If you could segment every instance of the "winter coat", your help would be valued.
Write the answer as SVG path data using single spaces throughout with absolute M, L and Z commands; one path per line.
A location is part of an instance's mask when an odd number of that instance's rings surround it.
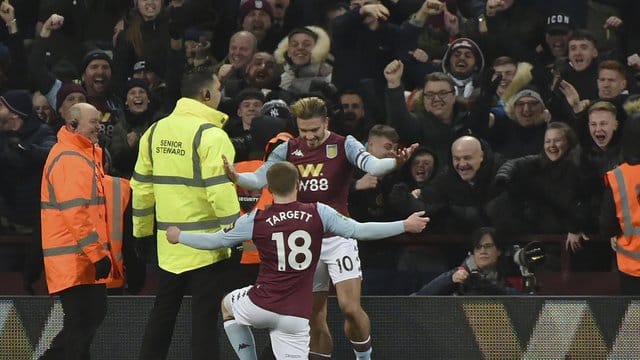
M 0 193 L 10 210 L 7 215 L 11 221 L 22 225 L 33 226 L 39 221 L 40 197 L 40 182 L 45 161 L 49 152 L 56 141 L 56 136 L 48 125 L 42 123 L 34 113 L 26 119 L 22 128 L 14 132 L 0 133 L 0 167 L 2 171 L 0 175 Z

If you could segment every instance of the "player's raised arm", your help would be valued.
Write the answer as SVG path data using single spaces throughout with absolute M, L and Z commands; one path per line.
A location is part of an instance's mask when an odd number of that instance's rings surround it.
M 363 145 L 352 136 L 350 135 L 346 137 L 345 144 L 345 149 L 348 161 L 363 171 L 374 176 L 383 176 L 396 169 L 401 167 L 410 157 L 418 146 L 418 144 L 414 144 L 409 147 L 403 149 L 399 149 L 393 158 L 389 158 L 379 159 L 367 152 Z
M 390 222 L 371 222 L 361 223 L 342 215 L 332 208 L 322 203 L 318 203 L 318 211 L 321 217 L 326 231 L 340 236 L 362 240 L 375 240 L 395 236 L 407 232 L 418 233 L 423 231 L 430 219 L 424 216 L 424 211 L 416 212 L 411 215 L 405 220 Z

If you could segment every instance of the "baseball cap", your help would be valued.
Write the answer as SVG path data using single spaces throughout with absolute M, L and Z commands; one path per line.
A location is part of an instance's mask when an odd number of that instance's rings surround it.
M 32 112 L 33 108 L 32 104 L 31 95 L 28 90 L 16 89 L 14 90 L 9 90 L 3 93 L 0 97 L 0 101 L 12 112 L 18 115 L 23 118 L 28 117 Z
M 561 13 L 557 13 L 549 16 L 547 18 L 545 31 L 548 33 L 556 32 L 560 32 L 565 33 L 571 30 L 573 30 L 573 26 L 570 18 L 568 15 Z
M 134 73 L 140 71 L 146 70 L 147 71 L 155 71 L 153 64 L 148 60 L 140 60 L 135 63 L 133 67 L 133 71 Z

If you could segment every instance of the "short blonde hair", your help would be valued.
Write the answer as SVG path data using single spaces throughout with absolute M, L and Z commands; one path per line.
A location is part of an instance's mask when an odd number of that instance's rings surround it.
M 605 101 L 598 101 L 589 107 L 588 112 L 589 116 L 592 112 L 599 111 L 604 111 L 612 113 L 616 118 L 617 114 L 617 108 L 611 102 Z
M 294 103 L 291 107 L 291 111 L 297 118 L 305 120 L 315 118 L 317 117 L 326 118 L 328 113 L 327 108 L 325 101 L 318 97 L 306 97 L 300 99 Z

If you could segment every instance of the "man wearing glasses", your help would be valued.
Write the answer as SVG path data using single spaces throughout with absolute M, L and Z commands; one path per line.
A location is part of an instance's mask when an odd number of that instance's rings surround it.
M 467 113 L 463 106 L 456 104 L 455 84 L 446 74 L 438 72 L 427 75 L 421 96 L 414 101 L 413 112 L 409 112 L 404 95 L 405 90 L 401 81 L 404 67 L 402 61 L 394 60 L 385 67 L 384 74 L 387 81 L 387 88 L 385 94 L 385 103 L 390 124 L 397 130 L 400 136 L 400 142 L 406 144 L 419 143 L 432 149 L 440 160 L 449 158 L 452 141 L 460 135 L 467 133 L 467 128 L 464 122 Z

